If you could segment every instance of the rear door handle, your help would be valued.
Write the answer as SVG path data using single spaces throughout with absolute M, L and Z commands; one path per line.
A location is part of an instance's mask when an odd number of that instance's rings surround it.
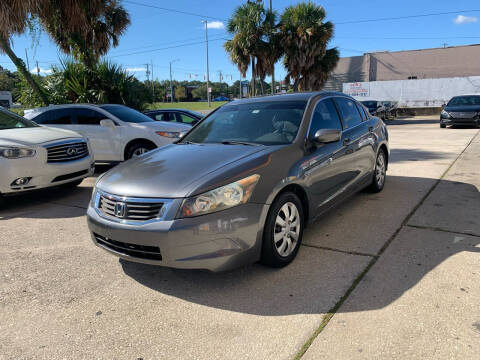
M 344 145 L 348 145 L 350 142 L 351 141 L 350 138 L 345 138 L 343 142 Z

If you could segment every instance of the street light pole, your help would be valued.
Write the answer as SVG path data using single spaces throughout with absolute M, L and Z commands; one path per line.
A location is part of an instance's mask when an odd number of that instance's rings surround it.
M 173 60 L 169 62 L 170 68 L 170 85 L 171 99 L 171 103 L 173 103 L 173 90 L 172 73 L 172 63 L 177 62 L 175 61 L 179 61 L 179 59 L 174 59 L 176 60 Z
M 201 21 L 205 24 L 206 42 L 206 49 L 207 69 L 207 93 L 208 107 L 211 107 L 211 103 L 209 87 L 209 62 L 208 43 L 208 21 L 206 20 Z

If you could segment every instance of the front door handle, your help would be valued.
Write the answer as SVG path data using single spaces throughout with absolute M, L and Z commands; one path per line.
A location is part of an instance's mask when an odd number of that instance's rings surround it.
M 343 145 L 348 145 L 350 142 L 351 141 L 350 138 L 345 138 L 343 142 Z

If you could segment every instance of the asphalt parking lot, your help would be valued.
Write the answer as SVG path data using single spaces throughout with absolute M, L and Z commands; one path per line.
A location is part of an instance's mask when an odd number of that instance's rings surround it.
M 115 358 L 120 359 L 289 359 L 302 356 L 307 359 L 396 358 L 477 359 L 480 352 L 480 137 L 478 128 L 440 129 L 436 119 L 417 119 L 389 121 L 391 155 L 386 188 L 379 194 L 360 193 L 308 228 L 298 257 L 290 266 L 277 270 L 255 265 L 225 273 L 175 270 L 120 261 L 92 244 L 86 225 L 85 212 L 95 179 L 86 179 L 78 189 L 66 192 L 55 189 L 9 199 L 0 214 L 0 358 L 11 359 Z

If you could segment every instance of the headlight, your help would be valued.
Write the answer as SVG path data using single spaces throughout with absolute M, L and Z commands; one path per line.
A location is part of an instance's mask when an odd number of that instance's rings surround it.
M 441 117 L 446 118 L 450 118 L 450 115 L 447 111 L 443 110 L 442 109 L 441 116 Z
M 36 153 L 37 152 L 33 149 L 25 148 L 3 147 L 5 148 L 0 147 L 0 156 L 11 159 L 27 157 L 33 157 Z
M 173 132 L 163 131 L 159 131 L 155 134 L 165 137 L 170 138 L 178 138 L 180 137 L 182 133 L 180 132 Z
M 246 203 L 249 199 L 260 177 L 261 176 L 256 174 L 235 182 L 190 198 L 186 198 L 183 202 L 179 212 L 177 218 L 191 217 L 211 213 L 233 207 L 240 204 Z

